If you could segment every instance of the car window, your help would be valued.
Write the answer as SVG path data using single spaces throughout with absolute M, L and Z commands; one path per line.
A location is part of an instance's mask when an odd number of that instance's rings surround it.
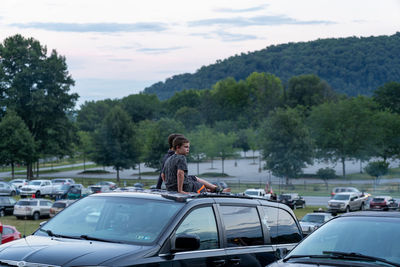
M 4 235 L 13 234 L 14 232 L 11 228 L 5 227 L 3 227 L 3 233 Z
M 204 207 L 193 210 L 183 221 L 178 228 L 176 232 L 176 236 L 183 234 L 190 234 L 197 235 L 200 239 L 200 250 L 212 249 L 219 248 L 219 243 L 217 227 L 213 210 L 211 207 Z
M 0 183 L 0 188 L 4 188 L 6 186 L 4 184 Z
M 227 241 L 227 247 L 247 246 L 260 245 L 264 244 L 264 240 L 260 221 L 258 213 L 256 207 L 249 207 L 227 206 L 220 206 L 221 213 L 224 225 L 225 225 L 225 230 Z
M 263 206 L 264 212 L 266 217 L 263 221 L 266 225 L 269 230 L 272 244 L 276 244 L 295 243 L 299 242 L 302 238 L 300 231 L 293 217 L 285 210 L 277 208 Z

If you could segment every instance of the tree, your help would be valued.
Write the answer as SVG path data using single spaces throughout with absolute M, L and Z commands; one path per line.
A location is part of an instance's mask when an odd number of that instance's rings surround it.
M 32 156 L 35 152 L 35 143 L 33 138 L 27 127 L 23 121 L 14 111 L 8 110 L 6 114 L 0 123 L 0 163 L 5 164 L 10 164 L 12 169 L 12 178 L 14 178 L 14 167 L 16 163 L 27 163 L 32 162 Z
M 315 105 L 319 105 L 328 100 L 334 99 L 335 95 L 333 91 L 330 87 L 326 82 L 321 80 L 318 76 L 312 74 L 310 75 L 304 75 L 293 77 L 289 80 L 289 83 L 286 94 L 286 102 L 290 107 L 294 107 L 298 105 L 301 105 L 309 108 Z
M 389 163 L 388 163 L 384 161 L 377 161 L 375 162 L 371 162 L 365 167 L 365 171 L 370 175 L 374 177 L 375 177 L 375 184 L 374 182 L 375 187 L 377 186 L 379 181 L 379 177 L 380 177 L 388 173 L 389 167 Z
M 117 173 L 117 181 L 120 182 L 119 172 L 124 169 L 134 167 L 138 161 L 139 153 L 138 155 L 136 134 L 132 123 L 127 113 L 118 106 L 114 106 L 104 119 L 99 130 L 95 134 L 94 142 L 95 152 L 92 156 L 92 158 L 96 163 L 108 166 L 113 166 Z
M 86 159 L 91 157 L 94 151 L 93 138 L 91 134 L 91 133 L 84 131 L 80 131 L 78 132 L 79 140 L 76 150 L 81 153 L 84 163 L 84 172 L 86 169 Z
M 128 96 L 121 99 L 121 103 L 123 108 L 130 116 L 133 122 L 136 123 L 145 119 L 152 120 L 156 119 L 159 117 L 161 110 L 161 104 L 159 100 L 156 95 L 151 95 L 141 93 L 137 94 L 133 94 Z
M 319 158 L 330 160 L 334 162 L 340 161 L 342 163 L 343 177 L 346 177 L 345 162 L 348 159 L 361 159 L 365 160 L 373 155 L 373 137 L 371 125 L 371 118 L 373 118 L 374 111 L 376 107 L 371 99 L 362 96 L 334 102 L 324 103 L 313 108 L 308 119 L 312 135 L 315 140 Z
M 400 114 L 400 83 L 398 82 L 388 82 L 374 91 L 373 95 L 373 99 L 383 108 L 386 108 L 395 113 Z
M 326 186 L 327 191 L 328 189 L 328 180 L 330 179 L 334 179 L 336 176 L 335 170 L 331 168 L 327 167 L 326 168 L 322 168 L 318 169 L 317 173 L 315 174 L 323 180 Z
M 1 112 L 11 109 L 15 111 L 19 117 L 23 120 L 33 137 L 36 143 L 36 154 L 33 155 L 33 161 L 37 160 L 40 155 L 49 155 L 49 153 L 53 153 L 52 149 L 56 148 L 55 154 L 63 154 L 62 150 L 67 149 L 72 145 L 63 141 L 70 140 L 70 131 L 67 132 L 59 130 L 60 125 L 64 126 L 67 121 L 67 112 L 73 108 L 78 97 L 78 94 L 69 94 L 70 86 L 75 84 L 68 72 L 65 57 L 61 56 L 54 50 L 47 56 L 47 48 L 42 46 L 38 41 L 32 38 L 27 39 L 18 34 L 5 39 L 3 44 L 0 44 L 0 102 Z M 27 177 L 32 178 L 32 165 L 30 161 L 27 168 Z
M 117 101 L 108 99 L 104 100 L 94 101 L 86 101 L 80 108 L 78 112 L 77 119 L 77 123 L 79 130 L 89 132 L 93 132 L 100 127 L 102 122 L 105 117 L 114 106 L 117 105 Z
M 236 134 L 231 132 L 231 133 L 226 134 L 222 133 L 217 133 L 216 136 L 216 145 L 215 143 L 218 152 L 218 156 L 221 158 L 222 170 L 222 175 L 224 175 L 224 162 L 226 158 L 231 157 L 235 155 L 235 150 L 234 145 L 237 139 L 237 135 Z
M 302 172 L 302 168 L 306 167 L 306 163 L 311 164 L 313 156 L 313 144 L 308 129 L 305 125 L 301 114 L 298 110 L 290 108 L 286 109 L 278 108 L 276 111 L 272 112 L 270 116 L 261 127 L 261 131 L 259 137 L 263 157 L 266 161 L 266 169 L 271 170 L 274 175 L 285 178 L 287 186 L 289 183 L 289 178 L 295 178 Z

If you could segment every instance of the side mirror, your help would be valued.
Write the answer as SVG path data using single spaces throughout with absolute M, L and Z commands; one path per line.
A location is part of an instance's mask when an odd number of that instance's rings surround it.
M 200 239 L 197 235 L 187 234 L 182 234 L 175 237 L 175 245 L 173 249 L 171 249 L 175 252 L 191 251 L 196 250 L 200 248 Z
M 288 252 L 287 248 L 281 247 L 282 248 L 277 248 L 275 252 L 275 256 L 279 261 L 279 259 L 283 259 L 287 254 Z

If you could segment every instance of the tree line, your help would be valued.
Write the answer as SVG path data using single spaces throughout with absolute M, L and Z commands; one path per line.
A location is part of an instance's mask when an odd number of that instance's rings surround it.
M 395 81 L 400 82 L 400 58 L 396 55 L 400 54 L 400 31 L 391 36 L 338 38 L 320 39 L 314 41 L 291 43 L 270 46 L 255 52 L 242 53 L 223 60 L 218 60 L 213 64 L 202 67 L 192 74 L 188 73 L 176 75 L 161 82 L 156 83 L 145 89 L 145 93 L 155 94 L 161 99 L 165 100 L 173 96 L 175 92 L 187 89 L 205 89 L 210 88 L 217 82 L 228 77 L 232 77 L 239 81 L 247 78 L 252 72 L 262 72 L 274 74 L 286 84 L 291 77 L 306 74 L 314 74 L 329 83 L 336 92 L 343 93 L 350 96 L 364 95 L 371 96 L 374 90 L 388 81 Z
M 211 165 L 216 157 L 223 160 L 236 156 L 237 151 L 261 151 L 266 163 L 265 167 L 277 176 L 288 179 L 299 177 L 305 164 L 311 163 L 316 159 L 343 163 L 343 176 L 345 176 L 345 160 L 352 159 L 366 161 L 377 157 L 385 160 L 399 156 L 400 148 L 400 106 L 400 84 L 396 82 L 387 82 L 378 88 L 373 95 L 352 97 L 336 93 L 327 82 L 313 74 L 294 76 L 284 85 L 281 79 L 272 74 L 254 72 L 242 80 L 227 78 L 216 82 L 211 89 L 199 90 L 186 90 L 176 93 L 169 99 L 161 100 L 155 95 L 140 93 L 117 99 L 85 102 L 78 111 L 73 109 L 78 96 L 68 92 L 74 82 L 68 73 L 64 58 L 53 51 L 48 57 L 46 49 L 36 40 L 16 35 L 6 39 L 0 46 L 0 102 L 1 106 L 0 137 L 0 163 L 12 166 L 18 163 L 27 164 L 27 177 L 32 179 L 32 167 L 40 159 L 50 157 L 79 156 L 105 166 L 114 166 L 118 179 L 120 170 L 138 167 L 141 162 L 150 167 L 159 168 L 161 157 L 168 150 L 167 137 L 172 132 L 185 134 L 191 141 L 190 160 L 197 162 L 208 159 Z

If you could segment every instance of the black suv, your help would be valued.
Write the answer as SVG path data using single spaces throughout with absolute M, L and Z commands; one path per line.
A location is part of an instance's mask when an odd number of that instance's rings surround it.
M 291 250 L 302 238 L 301 230 L 294 214 L 287 206 L 265 200 L 248 197 L 220 194 L 200 194 L 186 195 L 162 191 L 158 192 L 117 192 L 93 194 L 74 203 L 42 226 L 32 236 L 0 246 L 0 262 L 9 266 L 40 266 L 157 266 L 263 266 L 276 260 L 278 254 L 284 250 Z
M 0 199 L 0 217 L 2 217 L 6 215 L 12 215 L 14 210 L 14 207 L 17 202 L 13 197 L 9 196 L 1 196 Z

